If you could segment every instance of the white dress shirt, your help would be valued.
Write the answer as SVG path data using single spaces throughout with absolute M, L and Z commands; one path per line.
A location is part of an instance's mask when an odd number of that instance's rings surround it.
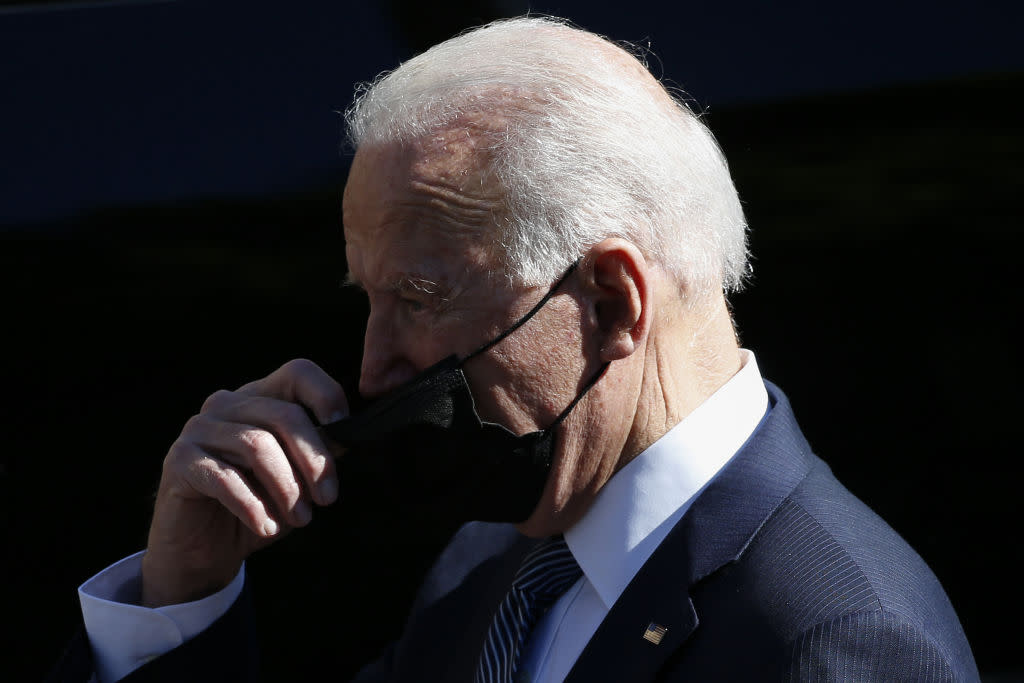
M 597 629 L 620 595 L 703 489 L 746 442 L 767 412 L 769 398 L 752 352 L 742 350 L 743 368 L 688 416 L 614 475 L 602 489 L 584 517 L 563 535 L 584 575 L 557 601 L 536 626 L 527 645 L 521 667 L 524 680 L 542 683 L 563 681 Z
M 742 369 L 692 413 L 624 467 L 602 488 L 588 513 L 564 535 L 584 574 L 555 604 L 538 623 L 524 653 L 521 669 L 528 674 L 526 679 L 540 683 L 563 681 L 615 601 L 697 496 L 748 439 L 768 410 L 768 397 L 753 354 L 742 349 Z M 151 609 L 116 600 L 140 580 L 141 552 L 119 562 L 85 582 L 78 590 L 99 683 L 113 683 L 143 664 L 194 637 L 221 616 L 239 596 L 244 582 L 244 568 L 226 589 L 199 601 Z

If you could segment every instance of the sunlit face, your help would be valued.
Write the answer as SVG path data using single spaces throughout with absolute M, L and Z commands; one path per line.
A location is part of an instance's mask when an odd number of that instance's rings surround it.
M 453 353 L 462 358 L 501 332 L 540 299 L 546 288 L 510 287 L 504 278 L 494 276 L 497 263 L 489 247 L 492 226 L 500 210 L 500 197 L 479 169 L 479 158 L 471 139 L 451 132 L 418 144 L 361 147 L 352 164 L 343 207 L 349 278 L 366 292 L 370 306 L 360 383 L 360 393 L 372 398 L 392 390 L 432 364 Z M 567 295 L 551 300 L 535 318 L 498 346 L 468 363 L 465 370 L 481 416 L 522 433 L 547 426 L 575 394 L 583 368 L 578 352 L 578 314 Z
M 464 357 L 501 333 L 533 307 L 552 285 L 512 288 L 502 276 L 490 242 L 496 222 L 501 220 L 501 196 L 483 170 L 482 155 L 466 130 L 452 130 L 415 144 L 361 146 L 352 164 L 343 207 L 349 279 L 367 293 L 370 307 L 359 390 L 368 398 L 385 394 L 452 353 Z M 548 428 L 600 367 L 600 333 L 595 325 L 594 290 L 583 283 L 578 270 L 528 323 L 490 349 L 467 362 L 464 369 L 480 417 L 520 434 Z M 603 380 L 559 426 L 552 470 L 540 503 L 519 530 L 540 537 L 564 531 L 582 516 L 612 472 L 629 431 L 629 407 L 610 399 L 624 385 Z

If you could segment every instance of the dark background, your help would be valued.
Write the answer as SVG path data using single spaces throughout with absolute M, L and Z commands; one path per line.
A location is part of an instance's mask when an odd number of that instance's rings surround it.
M 143 547 L 162 457 L 185 421 L 211 392 L 265 375 L 290 357 L 310 357 L 347 383 L 357 365 L 364 305 L 338 286 L 344 270 L 339 197 L 350 155 L 342 146 L 340 117 L 355 84 L 469 25 L 528 9 L 523 2 L 493 0 L 281 3 L 173 1 L 0 4 L 0 269 L 4 274 L 3 376 L 6 445 L 0 456 L 0 508 L 8 605 L 10 680 L 38 680 L 76 627 L 76 585 L 111 562 Z M 569 16 L 585 28 L 653 48 L 652 69 L 686 90 L 727 152 L 753 230 L 754 280 L 733 302 L 744 345 L 756 351 L 763 373 L 787 391 L 811 443 L 849 487 L 885 517 L 930 563 L 955 604 L 986 681 L 1015 679 L 1021 511 L 1016 474 L 1020 368 L 1013 345 L 1020 306 L 1019 262 L 1023 149 L 1021 5 L 1009 2 L 767 3 L 745 0 L 667 4 L 566 1 L 531 4 L 533 10 Z M 250 560 L 268 681 L 310 677 L 327 662 L 345 678 L 399 631 L 416 582 L 450 531 L 438 516 L 395 495 L 347 481 L 342 503 L 319 513 L 313 525 Z

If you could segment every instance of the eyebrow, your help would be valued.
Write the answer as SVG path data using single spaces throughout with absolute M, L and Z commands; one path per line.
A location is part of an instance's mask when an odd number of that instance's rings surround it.
M 448 304 L 454 296 L 452 288 L 436 282 L 428 278 L 413 274 L 399 274 L 385 285 L 385 290 L 393 293 L 414 292 L 428 295 L 435 298 L 443 304 Z M 342 283 L 342 287 L 350 287 L 365 291 L 365 286 L 348 270 Z

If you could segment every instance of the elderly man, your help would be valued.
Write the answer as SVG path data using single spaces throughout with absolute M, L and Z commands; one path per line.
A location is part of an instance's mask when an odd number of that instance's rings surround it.
M 490 25 L 438 45 L 365 89 L 347 116 L 356 153 L 343 199 L 349 276 L 371 303 L 359 392 L 378 401 L 352 419 L 341 387 L 310 361 L 292 361 L 264 379 L 213 395 L 186 427 L 166 458 L 147 549 L 92 578 L 81 590 L 89 647 L 66 659 L 58 678 L 94 670 L 100 680 L 233 679 L 250 677 L 241 568 L 246 556 L 312 519 L 311 505 L 330 505 L 339 490 L 331 442 L 351 447 L 342 457 L 402 458 L 422 451 L 465 479 L 460 496 L 467 522 L 443 552 L 423 586 L 400 641 L 360 675 L 366 681 L 977 680 L 976 666 L 956 616 L 933 574 L 895 532 L 841 486 L 811 452 L 781 391 L 761 379 L 753 354 L 739 348 L 724 295 L 740 287 L 746 266 L 745 223 L 726 163 L 710 132 L 629 54 L 597 36 L 545 19 L 519 19 Z

